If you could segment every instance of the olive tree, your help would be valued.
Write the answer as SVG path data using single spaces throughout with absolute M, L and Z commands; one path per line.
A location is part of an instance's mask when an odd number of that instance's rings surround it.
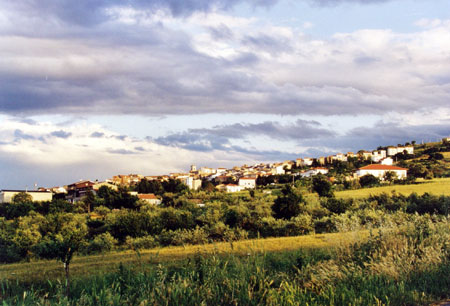
M 66 284 L 66 295 L 69 296 L 70 292 L 70 263 L 74 254 L 84 242 L 88 232 L 85 217 L 69 213 L 62 213 L 64 214 L 47 215 L 47 232 L 42 238 L 41 242 L 36 247 L 36 253 L 43 258 L 56 259 L 60 260 L 63 264 L 65 272 Z
M 20 192 L 16 194 L 12 197 L 12 203 L 16 204 L 23 203 L 29 203 L 33 202 L 33 198 L 32 197 L 29 193 L 24 192 Z
M 277 198 L 272 206 L 272 210 L 274 214 L 275 218 L 279 218 L 288 219 L 298 216 L 302 211 L 301 205 L 306 203 L 302 195 L 290 185 L 286 184 L 282 190 L 282 194 Z

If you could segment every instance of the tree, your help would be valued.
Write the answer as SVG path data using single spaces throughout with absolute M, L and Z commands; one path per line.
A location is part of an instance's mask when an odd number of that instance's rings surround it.
M 210 181 L 204 180 L 202 182 L 202 189 L 209 192 L 213 192 L 215 190 L 215 186 Z
M 442 160 L 444 159 L 444 155 L 441 153 L 431 153 L 430 155 L 429 153 L 429 158 L 427 159 L 432 160 Z
M 96 201 L 96 199 L 95 195 L 92 190 L 87 190 L 86 194 L 85 195 L 82 200 L 85 206 L 88 213 L 90 213 L 93 208 Z
M 84 241 L 88 232 L 85 218 L 80 215 L 76 215 L 71 213 L 63 213 L 65 214 L 47 215 L 47 232 L 40 242 L 36 247 L 36 252 L 40 257 L 50 259 L 58 259 L 63 263 L 65 272 L 66 284 L 66 295 L 69 296 L 70 292 L 70 263 L 75 252 L 77 252 Z
M 157 195 L 161 195 L 165 192 L 164 191 L 163 187 L 160 181 L 156 180 L 150 180 L 144 179 L 140 181 L 136 187 L 136 191 L 138 191 L 138 193 L 152 193 Z
M 29 193 L 24 192 L 20 192 L 16 194 L 12 197 L 12 203 L 16 204 L 23 203 L 29 203 L 33 202 L 33 198 L 32 197 Z
M 333 197 L 334 195 L 332 189 L 332 185 L 330 181 L 324 175 L 318 174 L 320 175 L 315 175 L 313 178 L 312 187 L 314 191 L 318 193 L 320 197 Z
M 384 175 L 384 180 L 390 183 L 392 183 L 396 178 L 397 180 L 397 173 L 393 171 L 386 171 Z
M 119 209 L 122 208 L 136 209 L 138 207 L 137 203 L 138 197 L 133 195 L 129 193 L 128 189 L 124 187 L 119 187 L 117 192 L 109 187 L 105 186 L 101 186 L 98 192 L 98 196 L 104 200 L 104 205 L 107 207 L 112 209 L 117 208 Z
M 380 181 L 379 178 L 376 177 L 371 174 L 367 174 L 363 176 L 359 178 L 359 180 L 361 187 L 371 187 L 379 185 Z
M 282 190 L 282 194 L 277 198 L 272 206 L 272 210 L 275 218 L 291 219 L 290 218 L 298 216 L 302 211 L 301 205 L 305 203 L 305 201 L 302 195 L 294 190 L 294 189 L 291 185 L 287 184 Z
M 187 186 L 184 184 L 178 179 L 174 179 L 170 178 L 168 181 L 164 181 L 162 184 L 163 187 L 165 192 L 168 193 L 182 193 L 183 191 L 187 191 L 189 190 Z

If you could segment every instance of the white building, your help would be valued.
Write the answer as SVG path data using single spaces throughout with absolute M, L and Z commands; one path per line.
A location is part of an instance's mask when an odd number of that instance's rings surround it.
M 393 164 L 393 159 L 391 157 L 387 157 L 385 158 L 384 158 L 379 162 L 383 165 L 388 165 L 392 166 Z
M 226 173 L 227 169 L 225 168 L 217 168 L 216 173 L 217 175 L 221 175 L 225 173 Z
M 218 191 L 233 192 L 238 192 L 244 190 L 244 187 L 235 184 L 231 184 L 223 185 L 225 184 L 221 184 L 217 186 L 216 185 L 216 189 L 220 190 Z
M 380 150 L 376 151 L 373 151 L 372 153 L 371 160 L 378 163 L 379 162 L 384 158 L 386 158 L 387 151 L 385 150 Z
M 160 199 L 154 194 L 137 194 L 137 196 L 139 199 L 144 201 L 150 204 L 157 205 L 158 205 L 162 203 L 161 199 Z
M 414 154 L 414 146 L 404 146 L 395 147 L 391 146 L 387 148 L 387 156 L 393 156 L 399 153 L 403 153 L 405 150 L 407 153 L 408 154 Z
M 233 184 L 229 184 L 227 185 L 226 186 L 226 191 L 229 192 L 238 192 L 243 190 L 244 188 L 241 186 Z
M 309 170 L 300 174 L 303 177 L 310 177 L 318 174 L 322 174 L 326 175 L 327 174 L 329 170 L 327 168 L 321 167 L 317 167 Z
M 347 161 L 347 156 L 341 153 L 339 153 L 335 155 L 333 159 L 333 160 L 342 161 L 344 162 Z
M 244 187 L 242 188 L 247 188 L 252 189 L 256 188 L 256 178 L 248 178 L 244 177 L 239 179 L 239 186 Z
M 0 193 L 0 203 L 10 203 L 12 202 L 12 198 L 17 194 L 22 192 L 28 194 L 32 197 L 32 201 L 38 201 L 36 202 L 45 201 L 51 201 L 52 199 L 52 195 L 53 195 L 51 191 L 36 191 L 16 190 L 1 190 Z
M 408 169 L 399 167 L 386 165 L 373 164 L 361 168 L 356 171 L 356 176 L 361 177 L 365 175 L 370 174 L 381 179 L 383 179 L 386 173 L 386 172 L 390 171 L 396 173 L 398 179 L 405 179 L 407 176 L 407 170 Z
M 311 166 L 313 163 L 313 158 L 304 158 L 303 161 L 304 165 L 307 166 Z
M 211 175 L 216 173 L 217 171 L 216 169 L 205 167 L 201 167 L 199 171 L 199 174 L 202 175 L 206 176 Z
M 311 158 L 297 158 L 296 161 L 296 165 L 297 167 L 306 166 L 311 166 L 313 163 L 313 159 Z
M 271 173 L 274 175 L 280 175 L 285 174 L 284 165 L 282 164 L 274 164 L 271 169 Z
M 188 176 L 190 177 L 185 177 L 181 179 L 182 182 L 186 185 L 187 185 L 190 190 L 197 190 L 201 187 L 202 183 L 203 182 L 199 179 L 195 179 L 194 177 Z

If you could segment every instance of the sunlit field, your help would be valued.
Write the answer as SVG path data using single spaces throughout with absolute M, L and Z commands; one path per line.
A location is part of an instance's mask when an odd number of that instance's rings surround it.
M 405 195 L 409 195 L 412 193 L 416 193 L 420 195 L 424 194 L 425 192 L 436 195 L 450 195 L 450 178 L 441 178 L 437 179 L 434 179 L 430 181 L 421 181 L 417 184 L 405 185 L 396 185 L 352 190 L 341 191 L 335 193 L 336 197 L 341 198 L 365 198 L 371 195 L 375 195 L 383 193 L 387 193 L 389 194 L 394 191 L 401 194 Z
M 322 234 L 293 237 L 272 238 L 264 239 L 257 239 L 233 242 L 226 242 L 202 245 L 160 248 L 148 250 L 115 252 L 92 256 L 79 256 L 74 258 L 71 264 L 71 273 L 75 276 L 85 276 L 89 274 L 96 274 L 110 271 L 120 263 L 129 264 L 170 262 L 184 259 L 199 254 L 234 254 L 247 256 L 251 254 L 267 252 L 279 252 L 299 249 L 300 248 L 312 248 L 333 247 L 340 246 L 358 241 L 367 237 L 369 232 L 367 231 L 361 231 L 359 232 Z M 63 277 L 63 272 L 62 263 L 53 260 L 51 261 L 40 260 L 35 262 L 0 265 L 0 279 L 40 280 L 54 279 Z

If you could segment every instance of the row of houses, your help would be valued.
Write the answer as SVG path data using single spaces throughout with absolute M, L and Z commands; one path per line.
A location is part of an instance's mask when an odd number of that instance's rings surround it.
M 236 166 L 230 169 L 224 168 L 197 167 L 192 164 L 188 173 L 171 173 L 167 175 L 155 176 L 146 176 L 138 174 L 117 175 L 103 182 L 81 181 L 62 187 L 57 187 L 35 191 L 26 191 L 37 201 L 46 201 L 51 200 L 53 194 L 63 194 L 70 203 L 75 203 L 81 200 L 90 189 L 95 195 L 101 186 L 107 186 L 117 191 L 118 185 L 129 186 L 137 185 L 142 179 L 165 181 L 172 179 L 178 179 L 192 190 L 201 188 L 203 179 L 214 180 L 219 183 L 216 189 L 230 192 L 234 192 L 249 188 L 256 188 L 256 177 L 272 175 L 282 175 L 288 173 L 294 167 L 309 167 L 309 169 L 299 173 L 302 177 L 309 177 L 319 174 L 327 174 L 328 170 L 325 166 L 331 164 L 335 161 L 346 161 L 350 158 L 362 158 L 380 164 L 367 166 L 357 170 L 354 176 L 359 177 L 369 173 L 382 179 L 387 171 L 394 171 L 398 178 L 407 178 L 407 169 L 392 166 L 394 161 L 392 157 L 399 153 L 414 154 L 414 146 L 390 146 L 379 150 L 367 151 L 362 150 L 357 153 L 349 152 L 345 154 L 341 153 L 325 157 L 313 158 L 299 158 L 294 161 L 288 160 L 283 162 L 275 163 Z M 0 194 L 0 203 L 10 201 L 14 195 L 24 190 L 2 190 Z M 136 195 L 142 200 L 154 203 L 161 201 L 155 195 Z M 237 181 L 237 184 L 230 184 L 229 181 Z
M 321 166 L 331 164 L 335 161 L 348 161 L 349 158 L 360 158 L 366 160 L 370 160 L 376 163 L 385 162 L 382 164 L 391 165 L 393 161 L 392 157 L 399 153 L 414 154 L 414 146 L 390 146 L 383 149 L 368 151 L 362 150 L 357 153 L 349 152 L 345 154 L 341 153 L 336 154 L 325 157 L 313 158 L 298 158 L 296 161 L 296 166 L 299 167 L 308 166 L 312 166 L 314 163 Z
M 82 200 L 90 191 L 96 196 L 101 186 L 106 186 L 114 190 L 118 190 L 118 186 L 109 181 L 100 182 L 96 181 L 83 180 L 63 187 L 45 188 L 41 188 L 37 190 L 0 190 L 0 203 L 10 203 L 16 194 L 21 193 L 26 193 L 31 196 L 32 200 L 37 202 L 48 201 L 52 201 L 54 195 L 58 195 L 59 198 L 63 198 L 73 204 Z M 140 194 L 136 192 L 128 192 L 131 194 L 138 197 L 142 201 L 152 204 L 160 204 L 162 200 L 153 194 Z

